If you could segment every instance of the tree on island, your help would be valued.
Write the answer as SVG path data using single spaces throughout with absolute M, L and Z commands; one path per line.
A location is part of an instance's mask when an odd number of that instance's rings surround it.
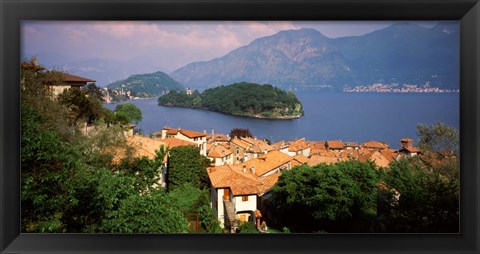
M 246 128 L 235 128 L 231 130 L 229 135 L 230 135 L 231 138 L 239 138 L 244 137 L 242 138 L 248 137 L 253 138 L 253 136 L 250 130 Z

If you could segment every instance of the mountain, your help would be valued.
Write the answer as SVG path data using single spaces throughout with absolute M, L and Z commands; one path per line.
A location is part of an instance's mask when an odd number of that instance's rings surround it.
M 171 90 L 179 90 L 184 89 L 182 85 L 176 81 L 172 79 L 169 75 L 163 72 L 159 71 L 158 72 L 146 74 L 138 74 L 132 75 L 126 79 L 117 81 L 112 83 L 107 86 L 110 89 L 115 90 L 119 90 L 130 91 L 132 97 L 152 97 L 161 95 Z
M 399 23 L 365 35 L 330 39 L 316 30 L 308 28 L 282 31 L 271 36 L 259 38 L 247 45 L 234 50 L 224 56 L 209 61 L 191 63 L 171 73 L 171 77 L 189 88 L 204 89 L 239 82 L 268 83 L 285 89 L 316 90 L 320 89 L 339 90 L 346 86 L 369 85 L 375 83 L 424 84 L 428 82 L 434 87 L 459 89 L 459 33 L 457 24 L 447 22 L 428 28 L 409 23 Z

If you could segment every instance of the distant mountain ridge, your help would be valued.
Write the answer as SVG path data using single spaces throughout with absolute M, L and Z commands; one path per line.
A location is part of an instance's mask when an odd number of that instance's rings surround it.
M 181 90 L 185 88 L 178 82 L 174 80 L 167 74 L 158 70 L 157 72 L 145 74 L 137 74 L 129 76 L 127 79 L 116 81 L 108 85 L 107 88 L 114 90 L 119 90 L 130 91 L 132 97 L 140 97 L 142 98 L 158 96 L 166 93 L 172 90 Z
M 288 30 L 279 32 L 273 35 L 256 39 L 248 45 L 238 48 L 223 56 L 209 61 L 191 63 L 171 73 L 171 77 L 189 88 L 202 89 L 238 82 L 268 83 L 286 89 L 311 90 L 327 89 L 332 90 L 340 90 L 347 86 L 368 85 L 376 83 L 423 84 L 428 83 L 432 86 L 459 89 L 459 39 L 458 24 L 447 22 L 428 28 L 408 23 L 399 23 L 371 33 L 360 36 L 329 38 L 314 29 L 305 28 L 297 30 Z

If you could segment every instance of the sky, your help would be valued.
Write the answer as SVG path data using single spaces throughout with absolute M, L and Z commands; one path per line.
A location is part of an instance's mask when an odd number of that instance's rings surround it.
M 306 28 L 314 28 L 326 36 L 332 38 L 362 35 L 392 25 L 394 21 L 265 21 L 259 22 L 251 21 L 109 21 L 24 21 L 21 26 L 21 54 L 22 58 L 37 56 L 42 63 L 42 57 L 47 54 L 59 56 L 63 59 L 67 58 L 73 61 L 79 61 L 93 58 L 114 60 L 122 62 L 145 61 L 151 61 L 157 69 L 167 72 L 171 72 L 189 63 L 197 61 L 207 61 L 224 55 L 237 48 L 248 44 L 257 38 L 272 35 L 282 30 Z M 432 21 L 414 21 L 420 25 L 431 28 L 438 22 Z

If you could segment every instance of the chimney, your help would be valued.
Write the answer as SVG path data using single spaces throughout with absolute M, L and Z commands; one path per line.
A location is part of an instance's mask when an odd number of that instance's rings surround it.
M 243 173 L 246 173 L 246 165 L 244 165 L 243 168 Z
M 214 130 L 213 128 L 211 133 L 212 133 L 213 136 L 214 134 Z
M 253 164 L 251 168 L 251 173 L 254 174 L 255 174 L 255 167 Z
M 203 134 L 207 134 L 206 130 L 203 130 Z

